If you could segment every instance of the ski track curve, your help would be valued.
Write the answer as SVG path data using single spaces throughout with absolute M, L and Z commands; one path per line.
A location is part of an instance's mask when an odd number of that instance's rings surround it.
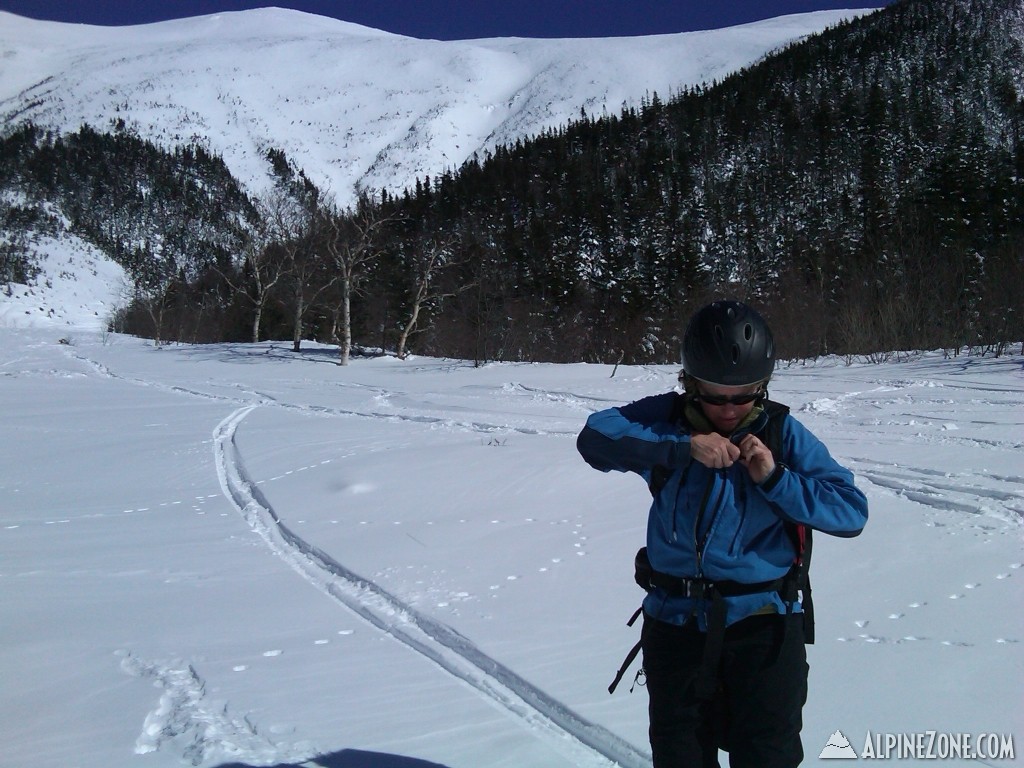
M 472 688 L 530 728 L 571 753 L 578 766 L 616 765 L 628 768 L 649 766 L 649 756 L 615 734 L 585 719 L 490 656 L 450 626 L 421 613 L 374 582 L 355 573 L 290 530 L 248 475 L 234 437 L 240 423 L 259 405 L 249 404 L 235 410 L 216 427 L 213 434 L 216 470 L 224 494 L 248 524 L 263 539 L 273 553 L 310 582 L 371 625 L 389 635 Z
M 214 457 L 219 483 L 226 498 L 275 554 L 306 579 L 375 628 L 386 633 L 476 691 L 536 733 L 548 739 L 560 751 L 569 753 L 577 766 L 649 767 L 650 756 L 601 726 L 588 721 L 487 654 L 453 628 L 419 612 L 372 581 L 358 575 L 288 529 L 248 475 L 235 442 L 236 429 L 248 414 L 260 406 L 281 408 L 310 415 L 365 418 L 393 422 L 422 423 L 482 433 L 506 432 L 533 435 L 566 434 L 571 433 L 413 414 L 369 412 L 287 403 L 267 394 L 244 389 L 237 396 L 223 395 L 171 384 L 120 375 L 98 361 L 70 351 L 69 356 L 90 367 L 102 377 L 157 390 L 236 406 L 236 410 L 218 424 L 213 433 Z M 208 715 L 194 704 L 203 698 L 193 693 L 204 688 L 192 668 L 174 671 L 136 660 L 130 671 L 137 676 L 151 677 L 166 691 L 157 712 L 151 715 L 138 745 L 143 752 L 158 749 L 162 741 L 183 731 L 180 723 L 209 722 Z M 229 730 L 250 740 L 262 741 L 249 722 L 232 720 Z M 189 756 L 194 762 L 204 759 L 204 747 Z
M 239 396 L 220 395 L 200 390 L 143 379 L 123 376 L 114 372 L 102 363 L 75 353 L 69 353 L 70 357 L 89 366 L 100 376 L 138 386 L 151 388 L 176 395 L 184 395 L 206 400 L 240 406 L 246 406 L 254 404 L 272 406 L 308 414 L 335 417 L 351 417 L 396 422 L 416 423 L 484 433 L 510 433 L 534 436 L 557 435 L 575 435 L 576 431 L 554 430 L 544 430 L 527 427 L 519 427 L 509 424 L 497 424 L 480 421 L 468 421 L 417 414 L 339 409 L 325 406 L 304 405 L 287 402 L 254 390 L 242 389 Z

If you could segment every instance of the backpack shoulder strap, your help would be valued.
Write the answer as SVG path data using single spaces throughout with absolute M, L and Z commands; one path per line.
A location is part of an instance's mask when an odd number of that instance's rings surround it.
M 809 575 L 809 571 L 812 548 L 812 529 L 804 524 L 787 523 L 786 528 L 794 544 L 795 556 L 792 574 L 795 578 L 793 588 L 802 592 L 802 603 L 804 614 L 805 643 L 814 644 L 814 616 Z M 783 426 L 786 416 L 790 411 L 789 406 L 769 400 L 764 403 L 765 410 L 769 417 L 766 426 L 761 435 L 761 439 L 771 451 L 776 463 L 785 463 L 785 454 L 783 444 Z M 797 596 L 793 594 L 786 599 L 793 599 Z
M 785 416 L 789 414 L 790 409 L 787 405 L 770 400 L 766 400 L 763 405 L 768 421 L 760 436 L 762 440 L 772 453 L 776 463 L 784 463 L 785 458 L 783 444 L 783 427 Z

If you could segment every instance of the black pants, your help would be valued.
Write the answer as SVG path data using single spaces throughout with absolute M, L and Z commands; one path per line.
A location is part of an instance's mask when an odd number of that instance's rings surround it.
M 650 736 L 654 768 L 719 768 L 718 746 L 728 744 L 730 768 L 794 768 L 804 759 L 800 736 L 802 725 L 802 708 L 806 700 L 808 669 L 801 615 L 770 615 L 751 616 L 726 628 L 719 674 L 721 689 L 714 702 L 702 701 L 695 696 L 695 682 L 701 666 L 706 635 L 698 630 L 692 620 L 683 628 L 646 617 L 643 633 L 643 661 L 649 695 Z

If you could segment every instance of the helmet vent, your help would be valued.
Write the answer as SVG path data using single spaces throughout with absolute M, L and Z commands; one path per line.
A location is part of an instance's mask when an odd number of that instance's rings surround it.
M 743 303 L 732 301 L 722 301 L 710 304 L 697 311 L 687 325 L 681 345 L 683 365 L 686 374 L 700 380 L 724 386 L 742 386 L 769 380 L 774 369 L 774 346 L 770 329 L 761 315 Z

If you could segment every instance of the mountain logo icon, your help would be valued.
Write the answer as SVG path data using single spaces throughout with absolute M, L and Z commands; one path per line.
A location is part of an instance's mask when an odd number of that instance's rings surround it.
M 836 730 L 830 737 L 827 743 L 819 755 L 819 759 L 858 759 L 858 755 L 846 737 L 840 730 Z

